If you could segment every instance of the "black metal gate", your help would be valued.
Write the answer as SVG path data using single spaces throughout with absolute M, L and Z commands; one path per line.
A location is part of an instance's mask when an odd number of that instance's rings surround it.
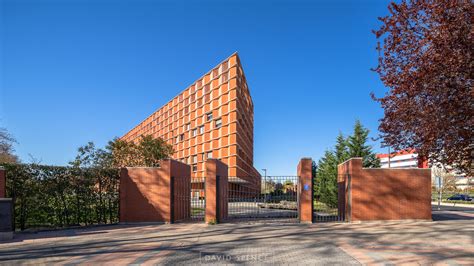
M 205 192 L 205 178 L 192 178 L 190 183 L 190 179 L 177 178 L 172 177 L 172 181 L 171 192 L 173 196 L 171 200 L 171 216 L 173 222 L 204 222 L 206 201 Z
M 205 214 L 206 201 L 205 192 L 205 178 L 203 177 L 201 178 L 193 178 L 191 182 L 191 209 L 190 220 L 193 221 L 200 222 L 204 222 Z
M 252 220 L 288 222 L 289 221 L 298 221 L 298 176 L 267 176 L 257 178 L 229 177 L 228 210 L 228 219 L 231 221 L 245 221 Z
M 343 183 L 337 182 L 341 178 L 337 178 L 330 186 L 327 182 L 321 182 L 317 176 L 315 180 L 313 177 L 314 196 L 313 201 L 313 222 L 340 222 L 344 221 L 344 208 L 340 208 L 344 206 L 344 191 L 348 187 Z

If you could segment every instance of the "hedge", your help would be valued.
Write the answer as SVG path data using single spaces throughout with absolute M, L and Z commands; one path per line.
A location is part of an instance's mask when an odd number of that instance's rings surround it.
M 1 164 L 6 170 L 7 197 L 12 197 L 14 206 L 15 228 L 23 230 L 30 228 L 46 227 L 50 228 L 112 223 L 118 223 L 119 201 L 119 178 L 117 169 L 83 168 L 39 165 L 35 164 Z

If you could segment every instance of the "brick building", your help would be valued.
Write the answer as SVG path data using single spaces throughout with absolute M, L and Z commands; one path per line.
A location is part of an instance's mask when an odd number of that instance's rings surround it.
M 229 57 L 201 77 L 187 88 L 124 135 L 122 139 L 128 141 L 139 141 L 141 136 L 150 135 L 161 138 L 173 145 L 175 152 L 172 158 L 191 165 L 191 176 L 194 180 L 205 176 L 205 162 L 207 158 L 216 158 L 228 165 L 228 176 L 241 178 L 256 186 L 260 183 L 260 175 L 253 165 L 253 104 L 238 54 L 234 53 Z

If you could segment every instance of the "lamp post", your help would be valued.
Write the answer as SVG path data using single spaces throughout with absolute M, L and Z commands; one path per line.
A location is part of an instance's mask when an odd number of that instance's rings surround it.
M 263 187 L 264 191 L 264 201 L 265 203 L 267 198 L 266 191 L 266 185 L 267 185 L 266 181 L 267 169 L 262 169 L 263 172 L 264 170 L 264 183 Z

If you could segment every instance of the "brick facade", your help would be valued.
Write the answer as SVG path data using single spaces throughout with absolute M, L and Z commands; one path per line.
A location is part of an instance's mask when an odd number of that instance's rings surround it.
M 253 166 L 253 104 L 239 57 L 235 53 L 201 77 L 186 89 L 123 136 L 122 139 L 128 141 L 138 141 L 141 136 L 148 135 L 162 138 L 174 147 L 175 152 L 173 158 L 187 164 L 191 165 L 192 173 L 192 178 L 200 178 L 205 176 L 205 160 L 212 158 L 218 159 L 228 166 L 228 176 L 239 177 L 248 181 L 255 185 L 259 185 L 260 174 Z
M 120 174 L 120 222 L 164 222 L 171 223 L 178 220 L 185 219 L 190 213 L 190 197 L 191 189 L 190 166 L 174 160 L 165 160 L 160 163 L 160 167 L 148 168 L 150 167 L 136 167 L 122 168 Z M 179 200 L 172 200 L 179 195 L 185 195 Z
M 346 221 L 391 220 L 417 219 L 424 220 L 431 220 L 431 169 L 392 169 L 370 168 L 362 168 L 362 158 L 352 158 L 338 166 L 339 212 L 344 215 Z

